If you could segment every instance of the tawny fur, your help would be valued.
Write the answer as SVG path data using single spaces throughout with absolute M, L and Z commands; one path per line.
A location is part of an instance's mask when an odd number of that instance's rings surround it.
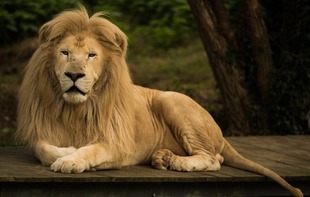
M 302 192 L 290 185 L 276 173 L 246 159 L 236 152 L 223 137 L 221 131 L 209 113 L 187 96 L 173 92 L 166 92 L 139 87 L 132 84 L 125 58 L 127 47 L 127 38 L 121 30 L 107 20 L 101 17 L 103 13 L 98 13 L 90 17 L 82 6 L 79 10 L 64 12 L 42 26 L 39 33 L 40 46 L 34 54 L 26 68 L 26 72 L 20 91 L 18 109 L 18 127 L 16 135 L 19 140 L 28 144 L 33 148 L 38 159 L 45 165 L 50 166 L 53 171 L 68 173 L 80 173 L 87 170 L 94 169 L 100 170 L 132 165 L 151 163 L 155 168 L 182 171 L 212 171 L 219 170 L 222 163 L 238 168 L 262 174 L 273 179 L 291 192 L 295 196 L 302 196 Z M 74 85 L 75 89 L 69 89 Z

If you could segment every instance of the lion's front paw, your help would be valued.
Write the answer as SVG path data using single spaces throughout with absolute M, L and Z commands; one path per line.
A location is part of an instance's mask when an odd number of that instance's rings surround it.
M 89 169 L 89 166 L 85 160 L 80 158 L 75 158 L 69 155 L 61 158 L 58 158 L 51 166 L 51 170 L 55 172 L 70 173 L 81 173 L 84 171 Z
M 170 166 L 170 162 L 172 157 L 175 156 L 170 150 L 164 149 L 162 149 L 156 152 L 152 155 L 152 164 L 155 168 L 165 170 L 169 168 Z

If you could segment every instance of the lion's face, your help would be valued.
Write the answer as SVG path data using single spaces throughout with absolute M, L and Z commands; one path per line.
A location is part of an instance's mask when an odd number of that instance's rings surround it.
M 56 46 L 55 53 L 56 58 L 55 67 L 55 71 L 56 75 L 59 80 L 60 85 L 65 101 L 69 103 L 75 104 L 85 102 L 92 93 L 92 89 L 94 85 L 99 78 L 102 72 L 104 63 L 104 58 L 103 47 L 99 44 L 97 40 L 89 36 L 84 36 L 80 35 L 74 36 L 72 35 L 65 38 Z

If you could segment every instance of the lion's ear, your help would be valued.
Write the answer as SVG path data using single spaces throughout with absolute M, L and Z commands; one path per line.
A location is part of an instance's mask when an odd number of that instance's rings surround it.
M 63 36 L 63 32 L 65 31 L 63 28 L 55 27 L 55 25 L 57 21 L 55 23 L 55 19 L 49 22 L 48 22 L 41 27 L 39 31 L 39 43 L 42 44 L 50 41 L 54 41 Z M 62 27 L 61 25 L 60 27 Z
M 118 44 L 122 51 L 124 56 L 126 55 L 127 49 L 128 44 L 127 37 L 123 32 L 118 32 L 120 33 L 115 33 L 115 35 L 116 43 Z
M 46 24 L 42 26 L 39 31 L 39 40 L 40 44 L 47 42 L 50 34 L 51 30 L 48 24 Z

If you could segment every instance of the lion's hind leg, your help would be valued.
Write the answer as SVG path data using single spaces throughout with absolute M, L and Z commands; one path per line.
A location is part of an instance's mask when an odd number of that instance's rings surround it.
M 156 168 L 163 169 L 168 169 L 180 171 L 215 171 L 220 169 L 221 164 L 223 161 L 223 157 L 217 154 L 220 150 L 222 142 L 222 135 L 221 131 L 209 113 L 190 98 L 182 94 L 171 92 L 165 92 L 160 94 L 153 103 L 153 110 L 158 116 L 170 129 L 166 132 L 171 132 L 180 146 L 189 156 L 178 156 L 172 153 L 170 150 L 164 149 L 159 150 L 153 154 L 152 163 Z
M 152 157 L 152 164 L 155 168 L 159 169 L 163 169 L 166 170 L 166 169 L 178 171 L 215 171 L 219 170 L 222 162 L 223 162 L 223 158 L 222 156 L 218 154 L 215 156 L 211 154 L 208 154 L 204 151 L 195 151 L 194 150 L 193 155 L 187 156 L 178 156 L 173 153 L 169 150 L 165 149 L 161 149 L 154 153 Z

